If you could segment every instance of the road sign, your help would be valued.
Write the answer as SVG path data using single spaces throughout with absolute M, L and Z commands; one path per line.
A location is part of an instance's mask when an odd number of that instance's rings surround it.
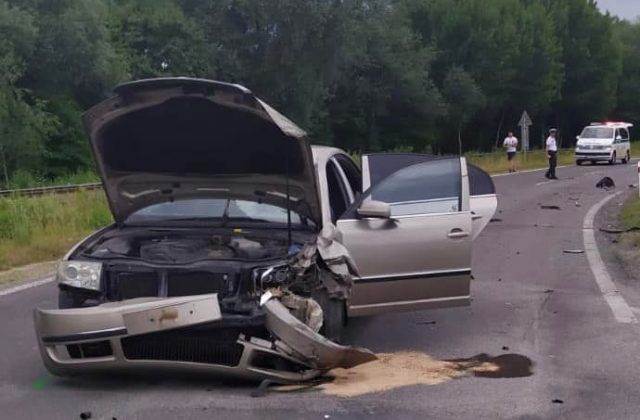
M 526 110 L 525 110 L 522 115 L 518 124 L 519 127 L 521 127 L 521 138 L 522 150 L 526 152 L 529 150 L 529 128 L 533 123 Z

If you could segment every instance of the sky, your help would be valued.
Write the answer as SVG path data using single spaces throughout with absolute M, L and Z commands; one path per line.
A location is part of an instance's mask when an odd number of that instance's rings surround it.
M 640 16 L 640 0 L 597 0 L 598 4 L 602 10 L 608 10 L 611 14 L 616 15 L 624 19 L 633 20 Z

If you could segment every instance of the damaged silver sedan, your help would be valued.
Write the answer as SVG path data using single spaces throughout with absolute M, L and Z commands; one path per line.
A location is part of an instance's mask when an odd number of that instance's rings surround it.
M 492 181 L 487 174 L 458 157 L 441 158 L 411 154 L 378 154 L 362 156 L 362 170 L 340 149 L 310 146 L 306 133 L 241 86 L 196 79 L 174 78 L 137 81 L 116 87 L 114 96 L 90 109 L 83 117 L 115 223 L 83 240 L 66 255 L 58 268 L 59 310 L 35 309 L 35 325 L 43 360 L 50 371 L 59 375 L 130 370 L 189 370 L 284 382 L 304 381 L 335 367 L 350 367 L 376 358 L 368 350 L 337 344 L 348 317 L 395 311 L 468 305 L 472 241 L 488 223 L 498 205 Z

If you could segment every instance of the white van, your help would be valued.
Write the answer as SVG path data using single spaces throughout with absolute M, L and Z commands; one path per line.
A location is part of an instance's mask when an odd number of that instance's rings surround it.
M 594 123 L 584 128 L 581 134 L 577 138 L 577 143 L 575 153 L 576 164 L 580 165 L 585 161 L 589 161 L 593 164 L 599 161 L 604 161 L 614 165 L 619 158 L 624 164 L 630 161 L 630 138 L 629 129 L 633 124 L 621 122 L 608 122 L 606 123 Z

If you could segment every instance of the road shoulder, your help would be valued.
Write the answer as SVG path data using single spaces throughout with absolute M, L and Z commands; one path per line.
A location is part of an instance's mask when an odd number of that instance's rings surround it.
M 26 266 L 15 268 L 5 271 L 0 271 L 0 293 L 16 287 L 54 276 L 56 266 L 58 261 L 55 261 L 49 261 L 31 264 Z

